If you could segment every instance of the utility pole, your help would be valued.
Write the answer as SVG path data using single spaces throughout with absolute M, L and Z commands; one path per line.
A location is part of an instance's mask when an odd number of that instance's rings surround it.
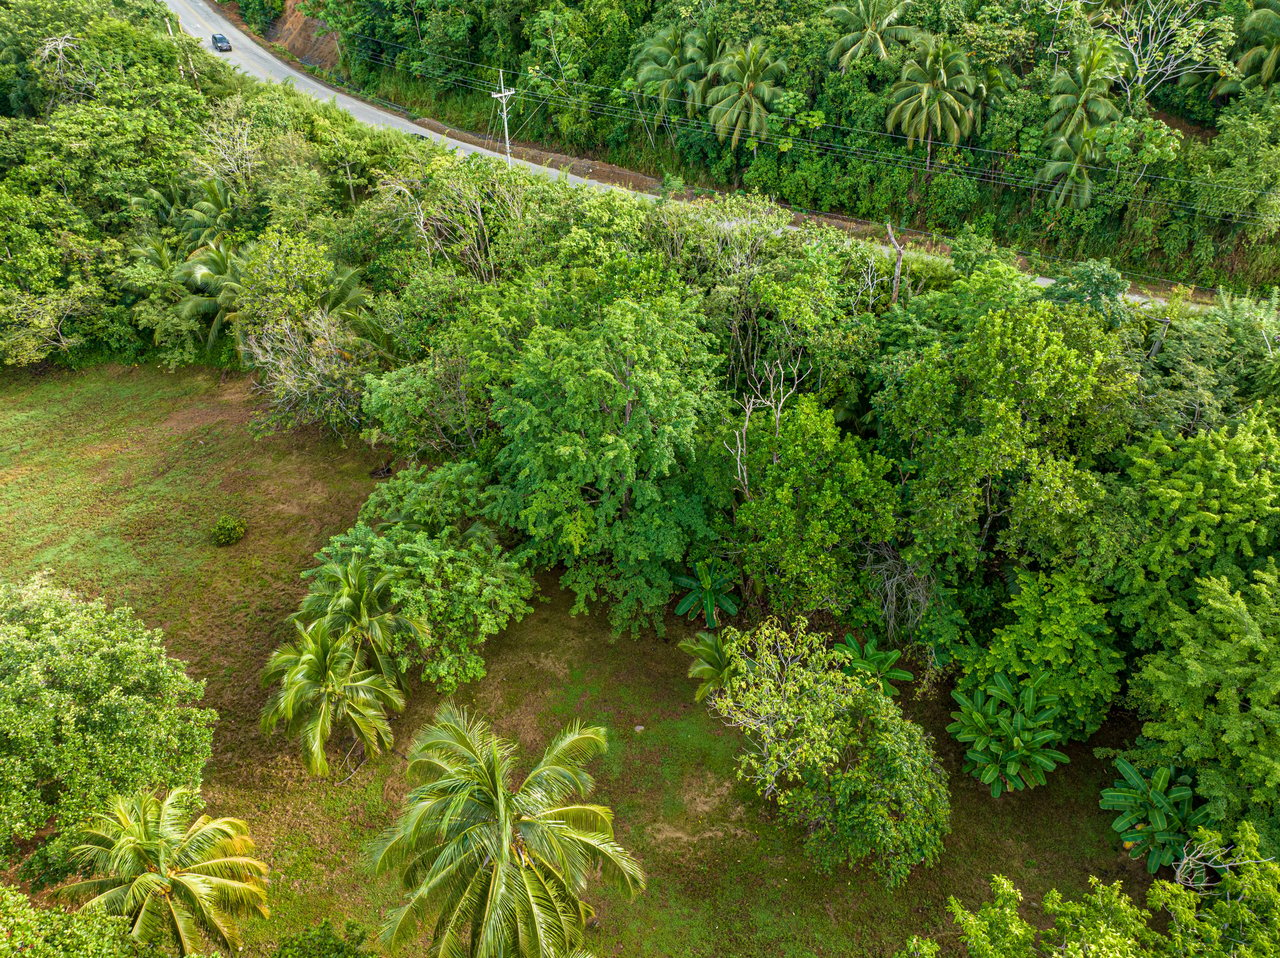
M 508 166 L 512 166 L 508 117 L 509 113 L 508 100 L 517 91 L 513 89 L 509 90 L 505 87 L 505 78 L 504 71 L 500 70 L 500 91 L 491 93 L 491 97 L 500 101 L 507 161 Z
M 186 56 L 193 83 L 198 91 L 199 85 L 198 74 L 194 65 L 189 49 L 186 49 Z M 167 15 L 165 20 L 169 35 L 180 47 L 182 46 L 174 32 L 172 21 Z M 179 57 L 179 71 L 185 80 L 186 72 L 182 69 Z M 179 34 L 186 35 L 179 22 Z
M 169 17 L 166 16 L 165 21 L 169 36 L 174 39 L 176 44 L 176 38 L 173 31 L 172 23 Z M 186 72 L 182 66 L 179 58 L 178 66 L 180 74 L 185 81 L 186 76 Z

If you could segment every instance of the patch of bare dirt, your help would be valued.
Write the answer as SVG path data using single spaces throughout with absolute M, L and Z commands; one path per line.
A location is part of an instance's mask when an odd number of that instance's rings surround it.
M 733 782 L 704 771 L 687 777 L 681 787 L 681 794 L 688 816 L 681 822 L 657 821 L 649 830 L 649 836 L 657 846 L 674 850 L 688 850 L 691 846 L 731 839 L 739 842 L 755 840 L 753 833 L 740 824 L 746 811 L 741 804 L 731 801 Z
M 237 377 L 220 384 L 212 397 L 215 402 L 183 404 L 175 408 L 161 425 L 171 433 L 185 433 L 212 425 L 228 425 L 243 426 L 248 424 L 254 412 L 255 403 L 248 378 Z
M 322 20 L 307 16 L 299 10 L 299 0 L 285 0 L 284 11 L 268 31 L 266 39 L 282 46 L 302 62 L 327 70 L 333 70 L 338 64 L 339 52 L 336 34 L 330 32 L 326 23 Z

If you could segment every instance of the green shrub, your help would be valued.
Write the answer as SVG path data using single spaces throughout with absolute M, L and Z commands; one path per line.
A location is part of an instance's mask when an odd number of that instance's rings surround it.
M 0 853 L 14 840 L 31 839 L 48 827 L 75 827 L 113 796 L 152 787 L 198 786 L 210 749 L 214 712 L 194 707 L 203 694 L 203 684 L 188 677 L 182 663 L 166 656 L 161 632 L 149 629 L 127 608 L 108 609 L 101 601 L 88 602 L 37 578 L 23 585 L 0 585 L 0 824 Z
M 968 746 L 963 769 L 991 788 L 992 797 L 998 797 L 1006 791 L 1016 791 L 1045 784 L 1047 772 L 1068 761 L 1068 756 L 1052 747 L 1061 742 L 1062 734 L 1053 726 L 1058 713 L 1056 696 L 1040 694 L 1048 675 L 1040 673 L 1028 684 L 1018 689 L 1007 675 L 998 674 L 988 683 L 969 694 L 957 689 L 952 694 L 961 709 L 952 713 L 953 722 L 946 729 L 960 742 Z
M 391 594 L 399 611 L 427 625 L 411 639 L 407 633 L 396 637 L 393 652 L 408 667 L 416 663 L 421 669 L 421 677 L 445 692 L 484 675 L 484 662 L 477 649 L 486 639 L 527 614 L 536 585 L 526 565 L 504 548 L 492 526 L 481 517 L 486 499 L 483 476 L 477 464 L 464 460 L 433 468 L 423 467 L 401 471 L 373 491 L 361 511 L 359 524 L 333 539 L 317 557 L 323 562 L 345 562 L 356 553 L 367 558 L 380 573 L 391 575 Z
M 91 910 L 68 912 L 58 908 L 37 908 L 16 888 L 0 885 L 0 955 L 27 958 L 159 958 L 158 954 L 140 945 L 130 937 L 126 919 Z
M 990 647 L 972 662 L 966 687 L 978 687 L 1003 672 L 1025 686 L 1037 675 L 1044 675 L 1041 696 L 1054 696 L 1058 706 L 1055 726 L 1065 739 L 1090 737 L 1104 721 L 1113 698 L 1119 691 L 1123 658 L 1115 647 L 1113 633 L 1106 621 L 1106 608 L 1095 600 L 1092 586 L 1067 571 L 1048 575 L 1018 571 L 1016 593 L 1005 607 L 1016 615 L 1012 624 L 995 631 Z
M 368 931 L 358 923 L 348 922 L 340 933 L 335 930 L 329 921 L 325 920 L 318 926 L 284 938 L 275 952 L 275 958 L 363 958 L 371 953 L 364 947 Z
M 709 700 L 712 710 L 729 724 L 744 731 L 751 745 L 739 758 L 739 777 L 752 783 L 760 795 L 777 801 L 782 818 L 806 832 L 805 852 L 822 870 L 869 865 L 890 887 L 903 883 L 917 865 L 936 863 L 951 822 L 947 778 L 923 729 L 907 719 L 870 674 L 845 675 L 826 634 L 809 632 L 803 618 L 787 629 L 771 618 L 748 634 L 727 627 L 722 636 L 728 662 L 717 670 L 723 685 Z M 700 650 L 688 649 L 702 661 L 711 659 Z
M 247 532 L 247 523 L 245 519 L 225 513 L 215 522 L 210 531 L 211 540 L 218 547 L 230 546 L 240 541 Z

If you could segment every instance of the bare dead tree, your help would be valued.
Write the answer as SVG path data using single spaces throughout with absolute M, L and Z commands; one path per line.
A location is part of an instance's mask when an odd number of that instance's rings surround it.
M 893 544 L 886 542 L 871 545 L 863 567 L 871 576 L 871 588 L 881 607 L 887 638 L 895 640 L 917 628 L 923 620 L 935 589 L 935 580 L 931 573 L 921 571 L 904 559 Z
M 905 247 L 898 239 L 893 229 L 891 222 L 886 221 L 886 227 L 889 241 L 896 251 L 896 258 L 892 286 L 891 303 L 898 303 L 902 269 L 905 252 Z
M 1233 857 L 1234 847 L 1220 842 L 1205 842 L 1192 839 L 1185 843 L 1182 856 L 1175 866 L 1175 879 L 1177 883 L 1203 896 L 1218 894 L 1218 886 L 1232 871 L 1247 865 L 1257 865 L 1275 860 L 1271 858 L 1249 859 Z

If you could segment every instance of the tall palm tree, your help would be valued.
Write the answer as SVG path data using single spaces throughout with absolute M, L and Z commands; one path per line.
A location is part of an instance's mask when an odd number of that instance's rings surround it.
M 887 59 L 895 48 L 913 42 L 922 32 L 917 28 L 900 22 L 913 6 L 913 0 L 857 0 L 851 5 L 832 6 L 826 12 L 843 32 L 831 48 L 828 55 L 831 62 L 837 64 L 842 72 L 847 71 L 852 62 L 870 54 L 881 60 Z
M 420 639 L 429 632 L 426 623 L 416 618 L 399 614 L 391 590 L 395 577 L 378 569 L 358 554 L 343 562 L 330 562 L 320 567 L 315 574 L 311 591 L 303 600 L 293 620 L 307 625 L 322 621 L 330 632 L 350 640 L 357 652 L 360 667 L 364 666 L 366 653 L 372 655 L 374 669 L 387 681 L 398 686 L 402 671 L 396 659 L 395 642 L 398 635 Z
M 925 142 L 927 150 L 927 168 L 931 167 L 932 148 L 935 141 L 944 140 L 956 145 L 968 135 L 974 124 L 977 85 L 966 54 L 945 38 L 925 35 L 920 41 L 914 56 L 904 64 L 901 77 L 891 90 L 892 107 L 887 119 L 887 128 L 905 133 L 910 147 L 917 141 Z
M 1267 89 L 1280 79 L 1280 0 L 1255 0 L 1254 8 L 1242 24 L 1240 34 L 1242 51 L 1236 62 L 1239 77 L 1223 78 L 1215 94 L 1239 92 L 1256 87 Z
M 411 754 L 409 777 L 420 782 L 407 796 L 404 814 L 373 846 L 373 861 L 378 872 L 398 871 L 409 900 L 389 915 L 382 934 L 391 943 L 405 942 L 423 921 L 431 923 L 432 939 L 427 955 L 447 958 L 562 958 L 577 949 L 593 910 L 579 898 L 594 874 L 635 895 L 646 883 L 639 865 L 614 839 L 610 809 L 579 802 L 595 785 L 583 766 L 606 749 L 605 730 L 572 724 L 553 740 L 538 763 L 521 782 L 515 778 L 516 746 L 495 734 L 487 723 L 447 703 L 418 735 Z
M 225 326 L 234 321 L 242 288 L 243 251 L 221 237 L 212 243 L 198 248 L 177 271 L 174 277 L 186 285 L 191 292 L 178 307 L 183 315 L 190 318 L 198 318 L 207 323 L 206 350 L 211 352 Z
M 1036 179 L 1040 182 L 1053 184 L 1050 195 L 1055 207 L 1069 206 L 1075 208 L 1085 208 L 1090 204 L 1092 197 L 1092 185 L 1090 168 L 1097 163 L 1098 151 L 1095 140 L 1097 127 L 1069 136 L 1057 136 L 1052 142 L 1049 159 L 1037 174 Z
M 263 731 L 270 731 L 283 722 L 288 733 L 297 736 L 306 768 L 312 775 L 328 775 L 327 744 L 336 729 L 345 725 L 364 752 L 371 755 L 392 747 L 394 739 L 387 717 L 387 710 L 401 711 L 406 703 L 401 692 L 376 672 L 360 667 L 358 649 L 345 637 L 333 634 L 323 619 L 308 626 L 295 621 L 298 637 L 275 650 L 263 672 L 263 684 L 279 686 L 262 713 Z
M 636 59 L 636 77 L 642 91 L 656 102 L 659 117 L 682 111 L 688 116 L 692 116 L 696 108 L 696 79 L 699 65 L 691 58 L 689 39 L 683 26 L 675 24 L 659 32 L 642 47 Z
M 731 146 L 735 148 L 744 133 L 757 139 L 763 139 L 768 133 L 767 116 L 785 92 L 780 83 L 787 71 L 785 62 L 772 58 L 763 39 L 757 37 L 744 46 L 730 51 L 712 67 L 718 79 L 705 100 L 710 108 L 709 118 L 721 141 L 732 133 Z
M 193 793 L 179 787 L 162 799 L 147 793 L 115 800 L 109 811 L 94 818 L 71 853 L 72 861 L 89 869 L 94 877 L 68 886 L 63 891 L 71 896 L 92 896 L 83 906 L 127 917 L 134 938 L 147 944 L 163 944 L 168 937 L 176 941 L 180 955 L 207 952 L 206 941 L 233 952 L 240 944 L 235 920 L 254 914 L 266 916 L 266 865 L 252 857 L 255 848 L 244 821 L 202 815 L 188 825 Z
M 712 19 L 706 25 L 690 31 L 686 41 L 686 55 L 691 67 L 689 80 L 694 104 L 698 108 L 705 107 L 711 91 L 717 80 L 717 67 L 725 58 L 731 48 Z
M 1059 69 L 1051 81 L 1050 116 L 1045 126 L 1045 131 L 1069 138 L 1120 119 L 1120 111 L 1111 97 L 1112 85 L 1124 70 L 1114 42 L 1110 37 L 1096 36 L 1077 47 L 1071 69 Z

